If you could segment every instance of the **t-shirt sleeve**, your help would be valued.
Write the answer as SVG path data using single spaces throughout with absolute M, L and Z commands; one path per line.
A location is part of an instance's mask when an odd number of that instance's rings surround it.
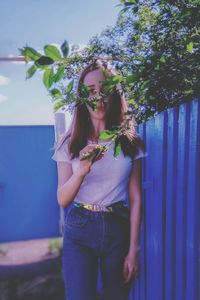
M 149 156 L 148 155 L 148 153 L 143 151 L 140 147 L 138 154 L 135 155 L 133 159 L 134 160 L 141 158 Z
M 56 161 L 62 161 L 66 162 L 71 163 L 71 160 L 68 148 L 68 144 L 65 142 L 57 149 L 55 149 L 53 156 L 51 158 Z

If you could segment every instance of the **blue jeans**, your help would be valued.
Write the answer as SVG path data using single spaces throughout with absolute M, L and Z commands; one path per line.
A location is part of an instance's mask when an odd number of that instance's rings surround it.
M 100 269 L 104 293 L 104 300 L 128 300 L 131 283 L 124 283 L 123 274 L 123 265 L 125 257 L 128 253 L 130 240 L 130 221 L 111 212 L 103 212 L 91 211 L 81 207 L 76 207 L 72 205 L 68 210 L 65 219 L 62 256 L 62 270 L 64 278 L 66 300 L 96 300 L 97 295 L 98 261 L 100 262 Z

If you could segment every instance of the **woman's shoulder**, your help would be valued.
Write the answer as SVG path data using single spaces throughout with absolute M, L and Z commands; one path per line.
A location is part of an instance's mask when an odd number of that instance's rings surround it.
M 55 149 L 54 155 L 52 157 L 53 160 L 58 161 L 64 161 L 71 162 L 71 158 L 69 153 L 69 149 L 70 137 L 69 135 L 63 135 L 56 144 Z
M 70 134 L 65 134 L 61 136 L 58 141 L 56 145 L 56 149 L 59 149 L 61 147 L 65 147 L 67 145 L 69 148 L 70 138 Z

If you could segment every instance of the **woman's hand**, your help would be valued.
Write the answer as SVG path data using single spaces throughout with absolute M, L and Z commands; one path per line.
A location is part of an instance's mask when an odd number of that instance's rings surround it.
M 123 276 L 126 284 L 127 283 L 135 276 L 138 277 L 139 275 L 139 251 L 135 251 L 134 253 L 130 254 L 130 253 L 125 257 L 123 271 Z
M 99 145 L 97 144 L 90 144 L 86 146 L 79 152 L 80 165 L 79 168 L 79 173 L 80 171 L 82 175 L 86 175 L 90 172 L 91 166 L 94 162 L 100 159 L 104 156 L 105 151 L 102 152 L 102 150 L 98 155 L 98 151 L 97 150 L 97 155 L 93 156 L 90 157 L 92 158 L 82 159 L 86 154 L 92 154 L 92 153 L 95 149 L 99 149 Z

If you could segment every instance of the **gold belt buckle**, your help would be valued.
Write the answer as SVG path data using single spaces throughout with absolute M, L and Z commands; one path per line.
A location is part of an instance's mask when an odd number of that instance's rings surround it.
M 112 211 L 112 207 L 100 206 L 102 205 L 94 204 L 85 204 L 82 206 L 89 210 L 96 211 Z
M 89 210 L 92 210 L 92 208 L 90 204 L 85 204 L 82 206 Z

